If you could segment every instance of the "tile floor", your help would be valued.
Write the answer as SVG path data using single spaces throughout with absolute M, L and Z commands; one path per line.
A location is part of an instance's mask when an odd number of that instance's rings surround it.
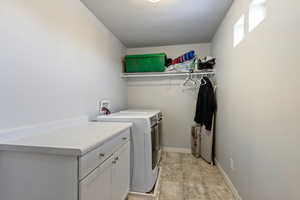
M 228 187 L 225 183 L 223 178 L 217 167 L 210 165 L 201 159 L 195 159 L 191 154 L 173 153 L 165 152 L 162 154 L 161 169 L 162 167 L 160 193 L 159 200 L 234 200 L 233 196 Z M 143 200 L 143 198 L 136 198 L 129 197 L 129 200 Z

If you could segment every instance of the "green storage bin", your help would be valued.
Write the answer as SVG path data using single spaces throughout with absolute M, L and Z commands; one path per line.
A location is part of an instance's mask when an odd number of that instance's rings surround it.
M 165 67 L 166 55 L 165 53 L 161 53 L 159 54 L 153 54 L 135 55 L 131 55 L 125 56 L 125 70 L 127 73 L 140 72 L 161 72 L 165 71 Z

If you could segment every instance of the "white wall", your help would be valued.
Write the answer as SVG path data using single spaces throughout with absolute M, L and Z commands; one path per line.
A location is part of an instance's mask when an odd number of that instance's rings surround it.
M 299 61 L 300 44 L 299 35 L 300 4 L 298 0 L 281 1 L 267 0 L 267 19 L 251 33 L 247 31 L 245 39 L 237 48 L 233 49 L 233 26 L 242 14 L 248 14 L 249 0 L 234 1 L 230 10 L 214 38 L 212 46 L 213 55 L 217 57 L 218 101 L 217 134 L 217 159 L 231 179 L 244 200 L 296 200 L 300 199 L 300 158 L 299 154 L 300 138 L 300 129 L 299 125 L 300 113 L 300 97 L 299 93 L 300 85 L 299 76 L 300 72 Z M 229 158 L 233 158 L 235 170 L 230 169 Z
M 190 130 L 193 120 L 196 107 L 197 91 L 184 91 L 179 87 L 183 80 L 176 78 L 140 78 L 128 79 L 128 102 L 129 108 L 152 109 L 161 109 L 164 115 L 163 138 L 163 144 L 165 147 L 182 148 L 190 148 Z M 164 52 L 169 56 L 167 57 L 175 58 L 190 50 L 195 50 L 197 54 L 202 57 L 210 55 L 210 44 L 194 44 L 190 45 L 184 45 L 168 46 L 144 48 L 128 49 L 126 54 L 136 54 L 159 53 Z
M 53 0 L 49 1 L 31 0 L 0 0 L 0 64 L 1 68 L 0 79 L 0 112 L 0 128 L 2 129 L 55 120 L 80 116 L 96 111 L 96 101 L 101 98 L 111 99 L 114 111 L 127 106 L 127 94 L 126 83 L 120 79 L 122 57 L 126 50 L 119 40 L 114 37 L 111 32 L 88 11 L 79 0 Z

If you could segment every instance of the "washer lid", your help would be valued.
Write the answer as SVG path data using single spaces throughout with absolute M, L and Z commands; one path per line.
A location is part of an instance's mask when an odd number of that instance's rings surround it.
M 99 115 L 98 118 L 130 118 L 128 119 L 133 118 L 137 118 L 148 119 L 156 115 L 154 114 L 156 113 L 123 113 L 119 112 L 117 113 L 113 113 L 109 115 Z
M 126 110 L 123 110 L 119 112 L 122 113 L 153 113 L 157 114 L 161 112 L 162 111 L 158 110 L 153 109 L 155 110 L 149 109 L 130 109 Z

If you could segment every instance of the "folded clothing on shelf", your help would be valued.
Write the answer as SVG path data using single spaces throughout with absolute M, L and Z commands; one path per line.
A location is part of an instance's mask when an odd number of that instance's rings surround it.
M 208 69 L 213 69 L 213 68 L 216 63 L 216 58 L 208 56 L 202 59 L 199 59 L 198 68 L 199 70 Z
M 167 68 L 166 71 L 170 72 L 174 71 L 172 72 L 190 72 L 194 70 L 197 65 L 197 63 L 196 65 L 197 59 L 194 58 L 193 60 L 185 61 L 185 62 L 172 65 Z
M 177 58 L 172 61 L 172 65 L 179 64 L 177 63 L 181 63 L 194 59 L 195 57 L 195 51 L 192 51 L 188 52 L 181 56 Z

